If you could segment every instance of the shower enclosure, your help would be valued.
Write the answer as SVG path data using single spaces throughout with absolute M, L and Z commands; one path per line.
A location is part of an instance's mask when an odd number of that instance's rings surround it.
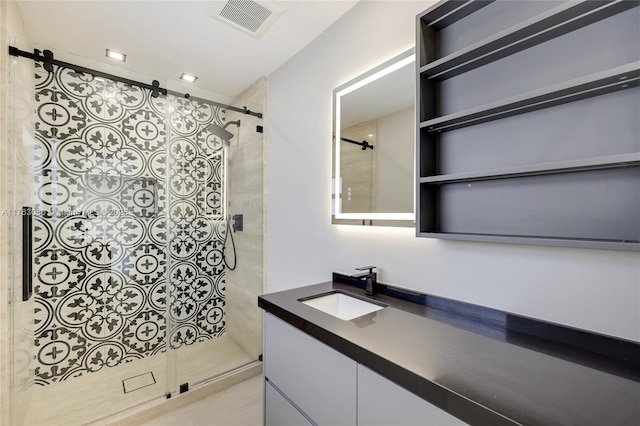
M 261 123 L 262 95 L 260 83 L 232 106 L 200 97 L 181 95 L 176 83 L 167 82 L 168 91 L 156 84 L 140 86 L 114 76 L 57 62 L 14 57 L 13 73 L 16 77 L 31 67 L 35 80 L 31 89 L 15 84 L 15 103 L 27 105 L 33 116 L 14 117 L 14 132 L 22 142 L 24 168 L 30 175 L 23 188 L 23 239 L 19 242 L 22 267 L 22 298 L 14 304 L 14 424 L 86 424 L 156 398 L 169 398 L 215 378 L 257 367 L 261 344 L 261 321 L 255 299 L 262 290 L 262 134 L 256 131 Z M 227 217 L 244 209 L 248 235 L 231 234 Z M 232 272 L 225 266 L 237 248 L 237 269 Z M 259 182 L 250 182 L 247 172 L 258 165 Z M 235 189 L 239 202 L 232 202 Z M 235 248 L 229 244 L 235 235 Z

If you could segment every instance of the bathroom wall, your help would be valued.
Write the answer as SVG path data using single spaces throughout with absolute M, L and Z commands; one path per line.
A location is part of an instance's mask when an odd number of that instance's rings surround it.
M 243 214 L 243 231 L 233 232 L 237 265 L 235 270 L 226 269 L 226 324 L 227 334 L 249 355 L 255 360 L 262 352 L 262 311 L 257 305 L 257 296 L 263 293 L 264 277 L 264 201 L 265 141 L 265 134 L 257 131 L 257 126 L 264 126 L 266 119 L 265 103 L 266 99 L 266 78 L 261 78 L 248 88 L 233 101 L 231 105 L 263 113 L 263 119 L 242 113 L 227 111 L 227 121 L 241 120 L 241 128 L 228 127 L 236 136 L 231 139 L 229 148 L 228 215 Z M 227 261 L 233 267 L 233 248 L 228 237 L 226 253 Z
M 16 211 L 27 202 L 32 186 L 32 164 L 30 160 L 34 142 L 24 130 L 33 128 L 34 90 L 34 63 L 16 62 L 8 54 L 8 46 L 12 45 L 27 51 L 31 49 L 16 3 L 12 1 L 2 1 L 0 5 L 0 74 L 0 138 L 2 145 L 0 152 L 0 424 L 11 424 L 12 420 L 19 423 L 23 412 L 20 408 L 27 404 L 31 395 L 33 380 L 32 350 L 33 346 L 33 301 L 22 301 L 22 253 L 21 249 L 22 235 L 22 218 Z M 12 414 L 11 406 L 18 409 Z
M 448 241 L 416 238 L 413 229 L 346 226 L 330 225 L 331 173 L 332 89 L 415 45 L 415 16 L 435 2 L 428 1 L 383 1 L 359 3 L 332 26 L 280 68 L 268 76 L 268 152 L 267 291 L 272 292 L 330 280 L 332 271 L 351 271 L 357 266 L 373 264 L 379 266 L 380 280 L 424 292 L 633 340 L 640 341 L 640 253 L 628 252 Z

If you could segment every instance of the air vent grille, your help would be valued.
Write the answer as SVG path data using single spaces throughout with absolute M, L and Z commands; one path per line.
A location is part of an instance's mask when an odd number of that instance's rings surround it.
M 229 0 L 221 11 L 220 16 L 240 26 L 253 33 L 257 32 L 260 27 L 269 17 L 273 12 L 252 0 Z
M 227 1 L 212 1 L 205 14 L 218 19 L 258 39 L 267 32 L 284 13 L 286 9 L 275 1 L 269 0 L 229 0 Z

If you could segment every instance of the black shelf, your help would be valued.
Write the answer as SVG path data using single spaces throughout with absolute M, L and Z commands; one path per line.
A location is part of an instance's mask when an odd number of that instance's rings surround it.
M 536 176 L 541 175 L 605 169 L 640 166 L 640 152 L 622 154 L 556 162 L 537 164 L 508 168 L 485 171 L 469 172 L 422 177 L 420 179 L 420 183 L 435 184 L 440 184 L 477 181 L 481 180 L 502 179 L 517 177 Z
M 482 234 L 448 233 L 432 232 L 418 232 L 417 237 L 445 239 L 444 240 L 484 242 L 502 243 L 524 245 L 538 245 L 556 247 L 571 247 L 589 249 L 622 250 L 623 251 L 640 251 L 640 241 L 614 240 L 571 239 L 563 238 L 550 238 L 531 236 L 510 236 L 504 235 Z
M 611 16 L 637 6 L 637 2 L 621 0 L 609 2 L 587 0 L 566 3 L 498 33 L 493 36 L 439 59 L 435 60 L 419 68 L 421 75 L 426 76 L 430 79 L 443 80 L 463 73 L 518 52 Z M 424 17 L 428 20 L 434 18 Z M 441 22 L 437 19 L 434 23 Z
M 446 131 L 487 122 L 579 100 L 634 87 L 640 85 L 640 60 L 625 65 L 565 82 L 473 108 L 421 122 L 420 127 L 425 128 L 429 131 Z
M 436 30 L 440 30 L 486 6 L 494 2 L 496 0 L 456 0 L 443 3 L 439 3 L 428 9 L 418 17 Z

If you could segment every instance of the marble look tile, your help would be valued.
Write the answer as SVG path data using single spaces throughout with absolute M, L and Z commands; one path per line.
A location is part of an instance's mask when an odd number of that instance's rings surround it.
M 257 125 L 264 125 L 263 120 L 254 117 L 234 115 L 234 119 L 242 119 L 242 127 L 236 140 L 232 140 L 230 148 L 229 189 L 230 213 L 244 213 L 244 231 L 235 233 L 238 267 L 233 271 L 227 271 L 227 329 L 230 336 L 250 355 L 257 356 L 262 352 L 262 317 L 255 298 L 264 292 L 264 229 L 265 225 L 264 192 L 265 156 L 264 152 L 265 134 L 254 131 Z M 234 101 L 235 105 L 256 105 L 255 109 L 264 112 L 266 89 L 266 81 L 263 77 L 247 89 Z

